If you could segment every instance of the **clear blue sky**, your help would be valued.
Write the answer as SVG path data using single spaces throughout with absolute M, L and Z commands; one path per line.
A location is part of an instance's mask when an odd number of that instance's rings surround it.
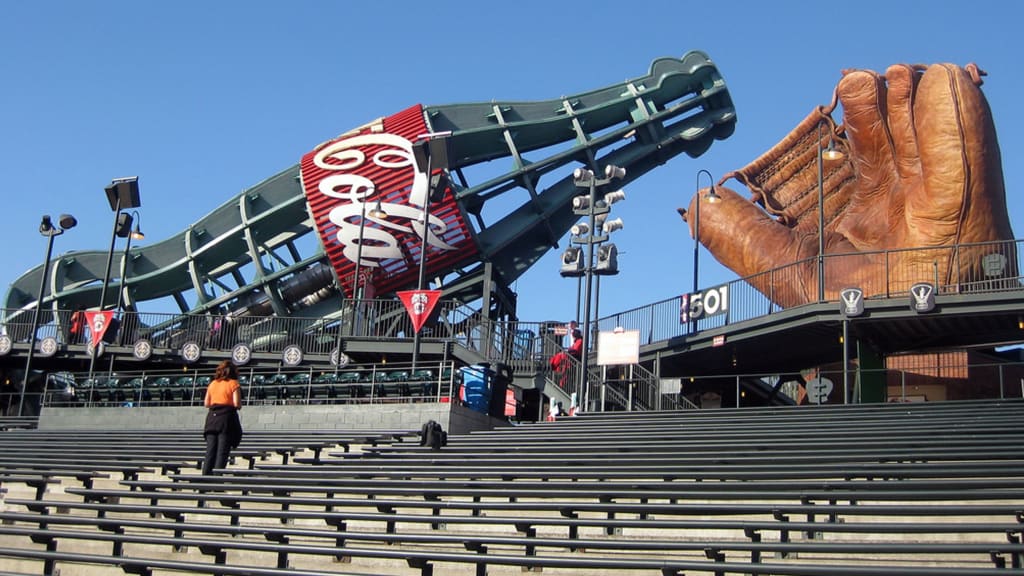
M 884 69 L 894 63 L 975 62 L 989 73 L 983 89 L 993 110 L 1001 146 L 1009 209 L 1017 236 L 1024 227 L 1021 97 L 1023 93 L 1021 3 L 986 1 L 742 2 L 675 1 L 562 3 L 542 1 L 363 2 L 246 0 L 153 2 L 61 0 L 5 3 L 0 28 L 0 167 L 5 248 L 0 253 L 1 288 L 41 262 L 46 242 L 36 232 L 41 214 L 73 213 L 80 225 L 56 240 L 55 251 L 108 248 L 112 217 L 102 189 L 113 177 L 139 175 L 142 193 L 142 226 L 149 242 L 172 236 L 244 189 L 295 163 L 315 145 L 365 122 L 418 103 L 429 105 L 479 101 L 547 99 L 604 86 L 645 74 L 654 59 L 702 49 L 715 61 L 729 88 L 739 116 L 735 134 L 696 159 L 680 156 L 631 185 L 613 214 L 625 220 L 625 229 L 616 233 L 621 274 L 602 280 L 601 315 L 673 297 L 691 288 L 693 242 L 675 210 L 693 195 L 699 168 L 719 175 L 747 164 L 787 134 L 814 106 L 828 102 L 843 68 Z M 518 281 L 522 320 L 568 319 L 574 314 L 576 282 L 558 276 L 558 250 Z M 735 278 L 702 249 L 700 286 L 704 287 Z

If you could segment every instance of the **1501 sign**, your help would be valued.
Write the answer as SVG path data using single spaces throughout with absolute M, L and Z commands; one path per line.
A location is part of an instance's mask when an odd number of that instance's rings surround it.
M 729 304 L 728 293 L 729 288 L 727 284 L 703 291 L 689 294 L 685 294 L 681 297 L 680 320 L 684 323 L 722 314 L 727 313 Z

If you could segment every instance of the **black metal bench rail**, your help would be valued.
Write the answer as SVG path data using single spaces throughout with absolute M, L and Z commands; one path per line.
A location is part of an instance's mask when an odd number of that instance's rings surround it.
M 918 431 L 904 430 L 897 434 L 861 433 L 854 431 L 831 432 L 825 429 L 792 435 L 750 434 L 712 434 L 705 430 L 696 430 L 696 434 L 632 434 L 622 438 L 616 433 L 587 433 L 561 437 L 551 436 L 546 439 L 542 434 L 486 438 L 476 434 L 451 436 L 446 453 L 473 453 L 486 452 L 496 454 L 550 452 L 554 450 L 593 451 L 644 452 L 648 450 L 681 451 L 691 453 L 745 451 L 751 453 L 766 451 L 784 453 L 819 451 L 832 447 L 839 450 L 899 448 L 908 449 L 941 446 L 957 447 L 982 445 L 996 448 L 1014 444 L 1024 438 L 1024 432 L 1014 429 L 1008 431 L 1009 422 L 986 430 L 966 430 L 952 433 L 948 427 Z M 381 445 L 366 449 L 368 455 L 385 456 L 404 453 L 416 447 L 404 445 Z M 648 443 L 637 443 L 638 438 Z
M 498 534 L 449 534 L 408 530 L 398 531 L 360 531 L 302 526 L 287 523 L 279 525 L 230 525 L 174 520 L 146 520 L 62 514 L 56 515 L 16 512 L 0 512 L 0 518 L 8 528 L 0 526 L 0 533 L 30 534 L 36 542 L 48 538 L 54 527 L 80 526 L 123 535 L 129 529 L 135 529 L 147 535 L 162 532 L 170 533 L 173 538 L 183 538 L 186 534 L 225 535 L 236 537 L 258 537 L 273 542 L 289 543 L 293 538 L 316 541 L 320 539 L 341 547 L 350 541 L 371 542 L 387 544 L 460 544 L 471 550 L 486 551 L 483 547 L 498 546 L 521 550 L 527 556 L 536 555 L 537 548 L 560 548 L 569 551 L 596 549 L 615 551 L 661 550 L 674 551 L 736 551 L 751 554 L 751 562 L 758 562 L 764 553 L 772 553 L 779 557 L 801 552 L 816 551 L 823 553 L 868 552 L 876 550 L 889 554 L 931 554 L 954 548 L 949 554 L 976 554 L 996 551 L 1021 555 L 1019 530 L 1008 531 L 1006 540 L 1001 542 L 963 542 L 941 541 L 902 543 L 856 542 L 831 542 L 815 537 L 818 533 L 810 533 L 807 540 L 763 540 L 760 532 L 754 527 L 744 529 L 746 539 L 717 540 L 709 538 L 681 540 L 652 539 L 643 536 L 636 539 L 534 536 L 528 538 Z
M 76 554 L 75 541 L 109 541 L 118 553 L 152 538 L 197 547 L 213 559 L 195 572 L 232 574 L 227 568 L 255 552 L 275 554 L 279 561 L 246 573 L 282 576 L 291 559 L 356 558 L 429 574 L 452 564 L 484 574 L 489 566 L 572 570 L 582 573 L 623 570 L 680 574 L 687 570 L 721 574 L 1015 574 L 1021 570 L 1024 505 L 1023 401 L 1000 401 L 921 406 L 891 405 L 594 415 L 451 437 L 441 451 L 422 449 L 408 430 L 378 441 L 360 437 L 361 452 L 326 436 L 267 435 L 268 454 L 281 454 L 280 464 L 251 461 L 247 468 L 230 466 L 215 476 L 190 475 L 172 463 L 184 454 L 174 449 L 151 457 L 137 444 L 153 438 L 197 448 L 202 439 L 192 430 L 165 438 L 114 435 L 52 436 L 53 450 L 40 449 L 40 466 L 34 466 L 29 450 L 2 451 L 3 443 L 21 436 L 28 445 L 45 437 L 33 430 L 0 432 L 0 482 L 35 482 L 36 499 L 6 497 L 2 542 L 37 542 L 25 553 Z M 81 488 L 67 486 L 61 498 L 45 498 L 45 487 L 60 475 L 81 474 Z M 161 569 L 130 553 L 123 569 L 140 575 Z M 122 474 L 121 488 L 95 488 L 91 474 Z M 118 466 L 144 468 L 167 478 L 146 479 L 124 473 Z M 77 441 L 104 442 L 111 454 L 99 448 L 73 453 Z M 88 561 L 39 557 L 41 563 Z M 769 553 L 784 561 L 762 562 Z
M 201 435 L 194 431 L 123 430 L 117 431 L 89 430 L 32 430 L 3 431 L 0 435 L 0 489 L 22 484 L 34 490 L 40 499 L 49 487 L 72 479 L 87 488 L 93 486 L 95 481 L 118 473 L 124 479 L 135 479 L 144 473 L 177 473 L 190 468 L 198 469 L 205 454 L 205 446 Z M 285 430 L 281 431 L 256 431 L 246 434 L 244 445 L 232 452 L 232 461 L 245 460 L 250 468 L 276 454 L 284 464 L 296 455 L 311 452 L 314 460 L 325 450 L 377 447 L 418 437 L 418 432 L 410 430 L 366 430 L 354 431 Z
M 740 468 L 762 466 L 769 463 L 799 466 L 846 464 L 855 465 L 877 465 L 911 463 L 937 464 L 946 463 L 950 465 L 992 462 L 1010 467 L 1024 461 L 1024 453 L 1010 445 L 995 447 L 977 446 L 922 448 L 918 450 L 904 448 L 856 449 L 831 451 L 826 449 L 790 453 L 784 450 L 774 453 L 766 452 L 696 453 L 662 450 L 654 446 L 648 453 L 607 451 L 575 453 L 557 450 L 541 454 L 525 453 L 489 454 L 484 451 L 467 454 L 426 450 L 379 458 L 360 454 L 358 460 L 343 454 L 338 458 L 334 455 L 319 459 L 301 459 L 297 463 L 329 467 L 354 469 L 359 466 L 396 467 L 421 465 L 448 466 L 518 466 L 522 465 L 552 467 L 610 465 L 624 466 L 663 463 L 667 465 L 706 466 Z M 265 470 L 280 465 L 260 466 Z
M 156 511 L 160 506 L 178 502 L 194 502 L 197 508 L 216 503 L 227 508 L 238 508 L 244 505 L 273 505 L 284 511 L 297 507 L 314 508 L 329 512 L 339 509 L 369 509 L 384 513 L 395 513 L 399 510 L 425 510 L 436 516 L 452 511 L 465 512 L 477 515 L 499 512 L 513 512 L 525 514 L 557 513 L 565 517 L 577 517 L 581 514 L 601 514 L 610 519 L 626 514 L 636 515 L 640 519 L 659 517 L 759 516 L 777 519 L 781 516 L 802 516 L 809 522 L 819 521 L 835 523 L 867 518 L 874 520 L 881 518 L 938 517 L 956 521 L 963 518 L 979 517 L 996 518 L 1006 522 L 1019 521 L 1024 514 L 1024 502 L 990 503 L 932 502 L 925 504 L 892 503 L 888 504 L 842 503 L 834 501 L 815 502 L 804 496 L 798 500 L 769 502 L 725 501 L 702 501 L 698 503 L 640 502 L 622 502 L 600 499 L 593 501 L 563 501 L 553 496 L 549 499 L 502 501 L 483 501 L 479 498 L 465 499 L 434 499 L 343 497 L 335 495 L 320 497 L 289 495 L 257 495 L 205 490 L 201 492 L 109 489 L 85 489 L 67 488 L 66 493 L 81 496 L 84 502 L 119 503 L 135 500 L 147 502 Z M 48 509 L 29 502 L 24 504 L 27 508 L 41 511 Z
M 1009 531 L 1011 541 L 978 543 L 942 542 L 927 544 L 903 544 L 803 542 L 766 542 L 761 539 L 762 526 L 757 523 L 744 523 L 749 543 L 717 541 L 689 544 L 677 540 L 661 543 L 647 540 L 615 541 L 572 538 L 566 539 L 536 537 L 536 526 L 517 524 L 518 529 L 525 532 L 522 538 L 454 535 L 448 538 L 418 534 L 347 532 L 343 522 L 336 522 L 337 531 L 291 528 L 235 527 L 230 538 L 184 536 L 185 532 L 210 533 L 212 526 L 178 522 L 145 522 L 117 519 L 88 519 L 81 517 L 36 515 L 36 520 L 5 514 L 7 521 L 30 522 L 36 526 L 0 526 L 0 534 L 25 536 L 37 544 L 46 545 L 46 552 L 56 552 L 59 543 L 75 539 L 112 542 L 111 556 L 126 558 L 128 565 L 144 563 L 148 559 L 125 556 L 125 543 L 166 545 L 174 549 L 194 546 L 213 558 L 215 565 L 229 565 L 227 552 L 253 551 L 276 553 L 278 569 L 289 569 L 289 555 L 326 556 L 341 561 L 357 558 L 401 561 L 429 576 L 438 562 L 475 565 L 478 574 L 486 574 L 487 565 L 519 566 L 525 569 L 572 568 L 583 570 L 649 570 L 669 574 L 682 574 L 684 570 L 705 570 L 717 573 L 826 574 L 968 574 L 978 570 L 978 558 L 988 560 L 997 574 L 1020 574 L 1020 558 L 1024 550 L 1017 531 Z M 836 566 L 817 567 L 815 573 L 798 564 L 762 563 L 762 554 L 771 553 L 782 557 L 803 552 L 817 555 L 866 553 L 901 556 L 902 560 L 857 566 L 857 573 Z M 352 547 L 349 540 L 374 541 L 394 545 L 461 543 L 470 553 L 458 553 L 436 550 Z M 947 558 L 966 555 L 975 557 L 965 566 L 936 568 L 930 565 L 936 557 Z M 587 551 L 575 556 L 546 556 L 537 554 L 537 547 Z M 173 536 L 128 532 L 124 528 L 169 529 L 171 523 L 176 526 Z M 651 558 L 644 560 L 626 560 L 614 552 L 646 550 Z M 725 551 L 750 553 L 750 563 L 727 562 Z M 299 536 L 331 539 L 326 544 L 292 544 L 291 539 Z M 52 524 L 82 524 L 92 523 L 98 530 L 54 529 Z M 521 554 L 495 553 L 489 548 L 499 545 L 523 549 Z M 711 562 L 672 556 L 680 552 L 700 552 Z M 56 558 L 45 558 L 43 574 L 52 574 Z M 0 549 L 0 555 L 26 557 L 11 550 Z M 65 561 L 89 562 L 89 556 L 76 559 L 66 555 Z M 262 536 L 270 543 L 240 536 Z M 592 553 L 592 549 L 605 551 L 609 556 Z M 928 566 L 914 566 L 923 559 Z M 27 550 L 36 557 L 38 550 Z M 1007 558 L 1013 568 L 1006 568 Z M 911 561 L 906 556 L 918 557 Z
M 771 406 L 711 409 L 681 412 L 677 410 L 634 412 L 585 412 L 571 421 L 579 423 L 602 421 L 656 421 L 677 419 L 681 417 L 712 419 L 723 422 L 733 419 L 740 421 L 763 421 L 776 418 L 813 419 L 828 421 L 840 419 L 873 418 L 896 416 L 902 418 L 926 418 L 938 415 L 960 415 L 968 417 L 977 417 L 982 413 L 987 414 L 1010 413 L 1024 410 L 1024 399 L 1018 398 L 1000 399 L 954 400 L 938 402 L 866 404 L 832 404 L 812 406 Z
M 1024 478 L 977 479 L 934 479 L 885 482 L 862 480 L 803 480 L 723 482 L 659 481 L 627 480 L 623 481 L 583 480 L 551 481 L 537 480 L 517 481 L 513 484 L 499 479 L 415 480 L 381 478 L 367 479 L 346 478 L 312 471 L 278 476 L 175 476 L 172 481 L 149 480 L 122 481 L 123 485 L 151 489 L 186 487 L 192 490 L 236 490 L 245 493 L 282 493 L 357 494 L 369 497 L 392 496 L 417 496 L 421 498 L 456 496 L 508 499 L 544 498 L 575 499 L 638 499 L 678 501 L 687 499 L 744 498 L 755 500 L 806 498 L 815 500 L 860 501 L 885 500 L 927 501 L 942 500 L 993 500 L 1024 501 Z
M 938 478 L 1016 478 L 1024 474 L 1022 463 L 1006 464 L 996 462 L 972 467 L 969 463 L 947 464 L 853 464 L 846 466 L 839 463 L 830 466 L 794 465 L 705 466 L 668 463 L 661 465 L 549 465 L 543 464 L 511 466 L 447 466 L 431 464 L 386 467 L 366 465 L 316 467 L 312 474 L 331 475 L 344 475 L 351 478 L 376 478 L 457 480 L 462 479 L 498 479 L 506 481 L 533 480 L 626 480 L 635 479 L 675 481 L 683 480 L 702 481 L 797 480 L 815 480 L 824 481 L 861 479 L 879 482 L 899 480 Z M 291 469 L 277 468 L 258 468 L 254 470 L 231 470 L 234 476 L 270 477 L 290 475 Z
M 19 548 L 0 547 L 0 557 L 25 560 L 39 560 L 42 564 L 40 574 L 47 576 L 58 573 L 53 568 L 61 563 L 118 567 L 126 573 L 141 576 L 152 576 L 154 570 L 162 570 L 192 574 L 204 574 L 234 576 L 377 576 L 379 575 L 354 572 L 300 570 L 267 568 L 258 566 L 234 565 L 223 565 L 188 561 L 176 559 L 172 560 L 149 558 L 118 557 L 93 554 Z M 28 576 L 20 574 L 16 576 Z
M 27 429 L 33 429 L 37 427 L 38 423 L 38 416 L 8 416 L 0 416 L 0 431 Z
M 916 423 L 902 426 L 895 422 L 882 422 L 872 425 L 851 424 L 847 425 L 816 425 L 812 422 L 803 424 L 781 423 L 774 426 L 744 426 L 737 424 L 734 429 L 718 428 L 729 424 L 696 424 L 669 426 L 646 426 L 621 423 L 586 427 L 571 425 L 571 418 L 540 424 L 526 424 L 511 428 L 502 428 L 487 432 L 474 432 L 457 438 L 459 444 L 493 444 L 513 441 L 526 443 L 547 441 L 556 442 L 593 440 L 597 436 L 622 441 L 641 439 L 651 439 L 661 441 L 677 441 L 681 439 L 696 439 L 705 434 L 709 440 L 750 441 L 789 441 L 800 442 L 842 440 L 848 435 L 860 437 L 893 437 L 915 434 L 925 437 L 929 434 L 955 433 L 962 437 L 967 434 L 988 434 L 994 437 L 1020 436 L 1021 431 L 1010 427 L 1014 421 L 1020 421 L 1022 415 L 1003 419 L 995 419 L 970 425 L 956 419 L 943 422 Z M 570 424 L 563 424 L 568 419 Z
M 195 431 L 98 431 L 94 430 L 64 431 L 34 430 L 26 433 L 8 432 L 0 433 L 0 469 L 20 463 L 40 464 L 59 463 L 63 461 L 93 461 L 99 469 L 105 462 L 120 462 L 147 461 L 142 467 L 181 466 L 192 465 L 205 454 L 205 445 L 202 435 Z M 383 430 L 379 431 L 247 431 L 242 446 L 232 452 L 232 456 L 253 462 L 276 454 L 285 459 L 305 451 L 311 451 L 315 460 L 325 450 L 340 448 L 346 452 L 357 446 L 378 447 L 418 437 L 418 432 L 411 430 Z

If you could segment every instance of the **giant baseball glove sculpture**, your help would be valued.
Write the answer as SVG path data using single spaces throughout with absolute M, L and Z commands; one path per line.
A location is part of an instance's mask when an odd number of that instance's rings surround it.
M 1002 262 L 1004 276 L 1015 276 L 1016 259 L 1010 242 L 964 248 L 963 244 L 1013 239 L 1006 207 L 1000 154 L 990 108 L 980 89 L 984 72 L 972 65 L 935 64 L 930 66 L 892 65 L 883 76 L 868 70 L 845 70 L 829 106 L 816 109 L 779 143 L 748 166 L 724 176 L 719 184 L 734 177 L 752 191 L 751 201 L 744 201 L 735 191 L 717 185 L 715 189 L 724 201 L 701 206 L 699 240 L 720 262 L 750 282 L 774 302 L 785 307 L 818 300 L 818 153 L 831 144 L 844 155 L 841 160 L 823 160 L 824 297 L 832 300 L 843 287 L 860 287 L 866 296 L 905 291 L 915 282 L 938 280 L 941 286 L 958 285 L 992 275 L 992 254 Z M 843 124 L 838 127 L 830 116 L 838 102 L 842 104 Z M 690 201 L 689 209 L 707 192 L 706 188 Z M 790 264 L 783 272 L 760 274 Z M 687 210 L 678 210 L 687 221 Z

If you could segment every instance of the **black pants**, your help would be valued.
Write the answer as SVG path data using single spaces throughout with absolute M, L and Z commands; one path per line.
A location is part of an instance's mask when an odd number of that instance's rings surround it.
M 206 454 L 203 462 L 202 475 L 210 475 L 214 469 L 222 469 L 226 467 L 230 451 L 229 435 L 226 431 L 219 433 L 205 433 L 206 445 Z

